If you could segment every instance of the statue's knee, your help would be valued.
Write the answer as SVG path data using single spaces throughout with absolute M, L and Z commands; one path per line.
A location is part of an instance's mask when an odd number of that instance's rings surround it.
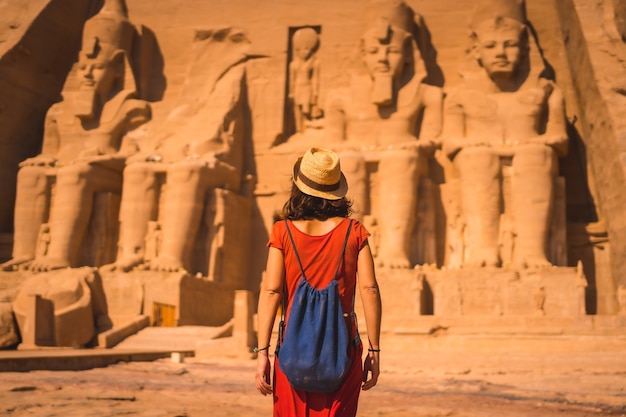
M 482 146 L 471 146 L 462 149 L 459 153 L 456 158 L 458 160 L 479 161 L 480 162 L 485 161 L 489 161 L 493 160 L 497 158 L 497 156 L 490 148 Z
M 167 171 L 167 182 L 188 182 L 193 180 L 197 181 L 205 176 L 210 174 L 210 169 L 206 165 L 199 163 L 192 163 L 182 162 L 170 166 Z
M 18 171 L 17 178 L 17 187 L 36 188 L 45 185 L 46 180 L 45 169 L 39 167 L 35 167 L 27 166 L 22 168 Z
M 534 169 L 535 170 L 539 169 L 546 172 L 556 173 L 557 163 L 556 154 L 550 147 L 543 145 L 530 145 L 521 147 L 517 150 L 513 159 L 513 165 L 516 170 Z
M 139 183 L 143 183 L 152 178 L 154 174 L 151 168 L 147 164 L 143 164 L 136 163 L 127 166 L 124 170 L 123 177 L 125 182 L 135 184 Z
M 397 149 L 399 150 L 384 151 L 380 157 L 380 168 L 385 171 L 400 172 L 408 173 L 417 171 L 419 156 L 417 151 L 406 149 Z
M 339 153 L 341 164 L 342 171 L 347 174 L 358 174 L 365 171 L 366 168 L 365 165 L 366 164 L 365 159 L 361 152 L 353 151 L 345 151 Z
M 470 147 L 462 150 L 455 158 L 455 164 L 457 168 L 462 176 L 475 175 L 480 175 L 493 176 L 498 174 L 500 170 L 500 157 L 496 154 L 486 147 Z
M 78 185 L 85 182 L 89 176 L 93 169 L 89 165 L 83 164 L 77 164 L 64 167 L 59 169 L 57 173 L 57 185 L 71 186 Z

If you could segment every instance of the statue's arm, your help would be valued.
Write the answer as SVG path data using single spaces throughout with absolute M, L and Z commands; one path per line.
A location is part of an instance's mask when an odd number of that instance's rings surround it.
M 129 99 L 124 105 L 126 111 L 125 114 L 125 129 L 127 132 L 133 130 L 147 122 L 151 119 L 151 106 L 147 101 L 138 99 Z
M 288 98 L 293 100 L 294 99 L 295 89 L 295 84 L 297 75 L 296 64 L 296 63 L 297 62 L 293 61 L 289 63 L 289 79 Z
M 59 152 L 61 145 L 61 139 L 57 124 L 58 104 L 54 104 L 49 110 L 46 115 L 44 122 L 44 128 L 42 148 L 42 152 L 36 156 L 25 160 L 20 163 L 20 166 L 51 166 L 55 164 L 56 160 L 55 155 Z
M 444 99 L 443 111 L 442 142 L 442 148 L 445 154 L 452 158 L 462 149 L 465 136 L 465 115 L 463 106 L 460 101 L 456 99 L 456 95 L 452 93 Z
M 75 162 L 102 163 L 113 162 L 117 165 L 126 158 L 138 151 L 138 146 L 130 141 L 127 133 L 135 129 L 150 120 L 151 110 L 149 103 L 143 100 L 137 99 L 127 99 L 121 107 L 116 120 L 114 127 L 109 134 L 108 145 L 106 148 L 100 147 L 94 147 L 86 149 L 82 152 Z
M 546 144 L 554 149 L 555 152 L 560 156 L 564 156 L 568 151 L 569 142 L 567 134 L 564 100 L 562 92 L 557 86 L 553 86 L 553 90 L 548 99 L 548 113 L 545 134 Z
M 325 104 L 325 123 L 324 134 L 326 138 L 332 141 L 344 141 L 346 138 L 346 116 L 345 112 L 346 104 L 346 99 L 343 94 L 336 92 L 332 92 L 328 97 Z
M 133 99 L 128 101 L 128 108 L 126 113 L 124 134 L 121 140 L 119 151 L 119 155 L 128 158 L 132 156 L 137 156 L 132 160 L 141 161 L 157 161 L 161 159 L 156 153 L 153 146 L 146 146 L 146 143 L 141 143 L 134 137 L 127 133 L 148 122 L 151 118 L 151 107 L 149 103 L 143 100 Z
M 443 113 L 443 93 L 441 88 L 429 85 L 422 84 L 422 98 L 424 107 L 422 120 L 419 137 L 420 141 L 437 145 L 442 131 Z
M 318 59 L 314 57 L 312 76 L 311 82 L 312 86 L 312 104 L 318 104 L 319 93 L 320 85 L 320 80 L 321 76 L 320 71 L 320 64 Z
M 121 117 L 117 128 L 116 129 L 119 133 L 113 134 L 119 138 L 111 138 L 116 141 L 117 156 L 127 157 L 137 152 L 139 148 L 135 140 L 130 139 L 127 133 L 136 129 L 147 122 L 151 119 L 151 106 L 147 101 L 139 99 L 129 99 L 124 102 L 122 108 Z

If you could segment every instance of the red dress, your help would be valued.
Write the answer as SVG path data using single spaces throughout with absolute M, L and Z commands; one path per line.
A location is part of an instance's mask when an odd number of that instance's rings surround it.
M 332 393 L 313 393 L 294 389 L 277 365 L 279 358 L 274 359 L 274 417 L 355 417 L 362 379 L 362 343 L 351 344 L 350 353 L 352 363 L 349 373 L 339 390 Z M 324 288 L 333 279 L 343 247 L 348 226 L 350 221 L 346 218 L 330 232 L 320 236 L 312 236 L 300 231 L 290 222 L 289 226 L 307 278 L 312 286 L 319 289 Z M 338 276 L 338 287 L 344 312 L 353 312 L 353 296 L 355 292 L 358 254 L 366 243 L 369 233 L 360 222 L 354 220 L 346 249 L 344 261 Z M 292 297 L 301 275 L 287 232 L 284 221 L 279 221 L 274 225 L 268 245 L 283 251 L 285 266 L 287 290 L 287 306 L 291 305 Z M 352 318 L 348 318 L 352 335 L 356 336 L 357 329 Z M 287 307 L 287 320 L 290 312 Z

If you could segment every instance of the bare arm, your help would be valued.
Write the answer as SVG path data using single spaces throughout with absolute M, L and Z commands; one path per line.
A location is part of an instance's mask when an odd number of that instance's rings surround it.
M 369 351 L 364 361 L 363 378 L 362 390 L 367 390 L 374 387 L 377 383 L 380 372 L 379 362 L 380 354 L 380 335 L 382 312 L 382 304 L 379 290 L 375 275 L 373 258 L 370 247 L 367 243 L 360 251 L 358 259 L 358 282 L 359 292 L 363 305 L 365 319 L 368 339 L 369 344 L 368 348 L 375 351 Z
M 283 282 L 285 273 L 283 255 L 279 249 L 270 246 L 268 256 L 265 276 L 262 282 L 259 298 L 257 320 L 258 318 L 258 348 L 263 350 L 258 351 L 256 377 L 256 386 L 258 391 L 263 395 L 272 394 L 272 389 L 270 378 L 269 347 L 275 318 L 281 301 L 283 289 Z

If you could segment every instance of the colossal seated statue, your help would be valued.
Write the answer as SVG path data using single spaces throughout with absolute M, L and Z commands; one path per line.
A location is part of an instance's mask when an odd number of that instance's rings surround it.
M 361 39 L 362 66 L 352 74 L 349 87 L 329 93 L 325 109 L 326 120 L 325 133 L 327 142 L 338 149 L 345 149 L 341 155 L 351 187 L 351 196 L 360 212 L 371 211 L 366 205 L 379 205 L 376 221 L 379 245 L 376 254 L 378 264 L 392 268 L 407 268 L 412 266 L 409 245 L 414 231 L 419 180 L 428 172 L 427 158 L 432 154 L 441 126 L 441 89 L 424 83 L 427 72 L 416 38 L 423 26 L 421 19 L 403 1 L 373 1 L 370 6 L 368 27 Z M 377 192 L 371 194 L 367 166 L 370 162 L 376 164 L 378 183 Z
M 503 187 L 504 169 L 511 173 L 509 210 L 513 211 L 512 232 L 514 237 L 512 261 L 519 267 L 534 267 L 551 265 L 546 256 L 547 239 L 554 203 L 555 177 L 558 171 L 558 157 L 566 154 L 568 146 L 563 96 L 555 83 L 546 77 L 546 66 L 535 45 L 526 22 L 523 2 L 516 0 L 481 1 L 474 14 L 471 25 L 471 43 L 468 66 L 462 73 L 463 81 L 446 96 L 444 110 L 443 149 L 452 160 L 460 180 L 460 204 L 465 230 L 462 266 L 500 266 L 502 259 L 499 246 L 501 230 L 500 218 L 503 210 Z
M 50 108 L 46 117 L 42 153 L 22 162 L 18 174 L 15 214 L 15 226 L 12 259 L 2 265 L 7 271 L 24 265 L 34 271 L 40 271 L 79 266 L 79 257 L 94 205 L 94 196 L 99 193 L 121 193 L 122 177 L 125 155 L 120 149 L 126 134 L 148 120 L 150 116 L 150 105 L 138 97 L 137 82 L 132 64 L 134 38 L 139 35 L 127 17 L 127 9 L 123 0 L 107 0 L 99 13 L 85 23 L 79 60 L 70 73 L 62 92 L 63 100 Z M 40 231 L 45 229 L 47 233 L 40 239 Z M 37 245 L 40 240 L 47 240 L 45 245 Z
M 139 144 L 139 152 L 128 159 L 124 172 L 124 182 L 120 212 L 120 249 L 117 261 L 105 268 L 112 271 L 129 271 L 142 263 L 151 270 L 168 272 L 181 271 L 202 272 L 192 266 L 194 243 L 202 226 L 212 227 L 208 212 L 223 212 L 224 207 L 217 207 L 209 193 L 217 189 L 234 194 L 243 193 L 248 178 L 245 174 L 244 141 L 245 131 L 245 64 L 249 42 L 243 32 L 230 28 L 197 32 L 193 47 L 193 59 L 178 103 L 161 125 L 155 124 L 153 141 Z

